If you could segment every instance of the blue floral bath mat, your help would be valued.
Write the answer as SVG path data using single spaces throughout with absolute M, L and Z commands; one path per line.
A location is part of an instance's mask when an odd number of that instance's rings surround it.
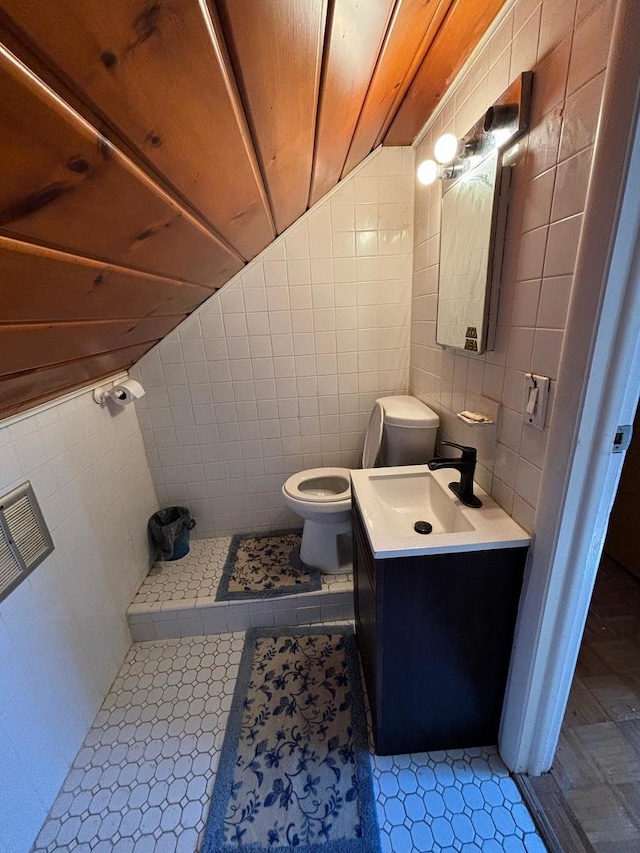
M 282 629 L 287 633 L 278 634 L 276 629 L 251 629 L 247 634 L 200 853 L 284 853 L 293 849 L 301 853 L 379 853 L 379 837 L 372 785 L 367 732 L 355 639 L 351 628 L 339 626 L 322 630 L 314 627 Z
M 319 590 L 321 586 L 320 571 L 302 562 L 300 556 L 301 530 L 285 530 L 266 533 L 253 533 L 237 534 L 233 536 L 216 595 L 216 601 L 267 598 Z

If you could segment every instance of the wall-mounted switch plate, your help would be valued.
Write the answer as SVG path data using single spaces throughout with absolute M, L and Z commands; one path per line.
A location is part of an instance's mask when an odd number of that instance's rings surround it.
M 524 423 L 537 429 L 544 430 L 548 401 L 550 378 L 527 373 L 525 376 L 525 383 L 523 407 L 523 419 Z
M 626 451 L 630 444 L 633 431 L 632 424 L 626 425 L 618 425 L 614 438 L 611 453 L 622 453 Z

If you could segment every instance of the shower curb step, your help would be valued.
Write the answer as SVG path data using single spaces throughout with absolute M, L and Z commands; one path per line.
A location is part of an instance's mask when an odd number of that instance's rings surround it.
M 345 619 L 354 619 L 353 590 L 351 582 L 334 584 L 331 590 L 324 590 L 279 597 L 244 600 L 239 602 L 217 601 L 211 595 L 193 599 L 179 599 L 161 602 L 132 603 L 127 610 L 127 620 L 132 639 L 136 642 L 197 636 L 204 634 L 216 634 L 246 630 L 252 627 L 273 627 L 287 625 L 314 624 Z

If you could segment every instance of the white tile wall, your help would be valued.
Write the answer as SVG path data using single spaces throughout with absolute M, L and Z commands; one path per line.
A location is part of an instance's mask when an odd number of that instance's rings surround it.
M 531 132 L 517 145 L 495 349 L 481 357 L 441 348 L 435 342 L 440 186 L 418 187 L 415 196 L 415 237 L 410 392 L 420 396 L 440 414 L 444 433 L 455 440 L 476 445 L 480 432 L 461 423 L 453 414 L 463 408 L 471 408 L 479 392 L 503 405 L 496 446 L 487 442 L 480 456 L 482 484 L 517 521 L 531 531 L 545 456 L 547 429 L 542 434 L 521 423 L 525 372 L 550 375 L 553 400 L 598 118 L 615 0 L 516 0 L 454 88 L 448 92 L 416 153 L 416 163 L 432 155 L 434 139 L 447 130 L 462 136 L 522 70 L 535 71 Z
M 374 152 L 365 163 L 305 215 L 139 363 L 132 373 L 144 383 L 148 394 L 137 406 L 153 478 L 161 504 L 188 504 L 198 522 L 195 533 L 198 537 L 300 524 L 284 507 L 280 490 L 288 474 L 321 465 L 357 467 L 369 414 L 376 396 L 407 391 L 409 355 L 413 200 L 413 150 L 387 147 Z
M 0 495 L 30 479 L 55 542 L 55 550 L 0 606 L 0 851 L 26 853 L 38 831 L 131 643 L 124 612 L 149 567 L 145 522 L 157 506 L 136 415 L 131 406 L 112 416 L 94 403 L 90 393 L 0 428 Z

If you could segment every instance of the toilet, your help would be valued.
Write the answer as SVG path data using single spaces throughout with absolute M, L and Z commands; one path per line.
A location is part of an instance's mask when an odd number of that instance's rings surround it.
M 351 490 L 349 469 L 326 467 L 306 470 L 289 477 L 281 489 L 286 505 L 304 520 L 300 555 L 303 562 L 330 575 L 351 570 Z M 371 415 L 366 433 L 361 467 L 366 468 L 424 464 L 433 458 L 439 418 L 430 408 L 412 396 L 399 395 L 377 398 Z

